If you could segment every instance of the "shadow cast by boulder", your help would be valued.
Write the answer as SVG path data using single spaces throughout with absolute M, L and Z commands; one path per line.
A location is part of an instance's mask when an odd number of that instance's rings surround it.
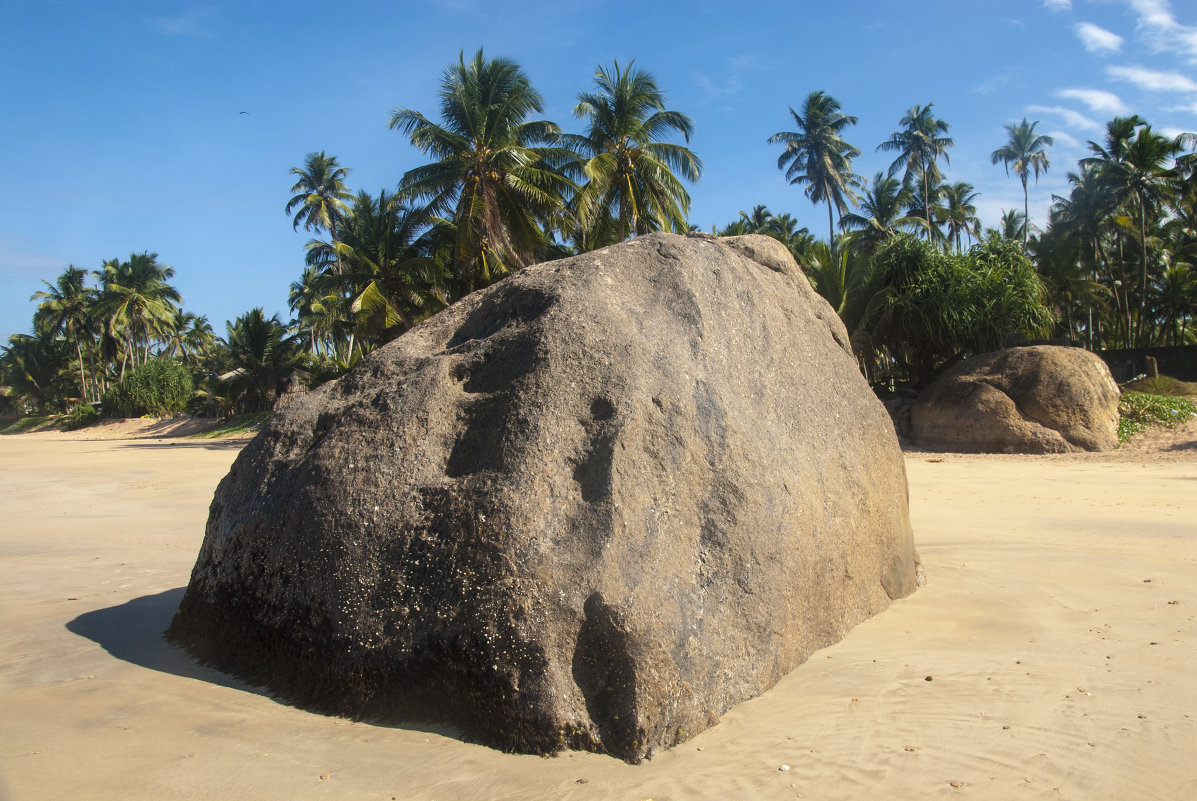
M 293 705 L 263 687 L 246 682 L 200 663 L 166 638 L 166 632 L 183 597 L 186 588 L 180 587 L 159 593 L 135 598 L 123 604 L 82 614 L 67 623 L 65 627 L 72 633 L 95 642 L 114 658 L 148 669 L 242 691 L 270 699 L 283 705 Z M 364 720 L 368 724 L 443 736 L 447 738 L 466 741 L 461 732 L 451 726 L 430 722 L 405 722 L 399 725 L 376 720 Z M 316 714 L 324 713 L 301 705 L 297 705 Z
M 128 449 L 194 449 L 217 450 L 239 450 L 245 446 L 246 440 L 230 439 L 232 440 L 186 441 L 164 441 L 160 440 L 146 441 L 132 441 L 119 446 Z
M 152 670 L 263 695 L 267 693 L 218 671 L 200 665 L 182 650 L 166 640 L 164 635 L 183 596 L 185 588 L 179 587 L 161 593 L 139 597 L 120 605 L 85 613 L 68 622 L 65 627 L 73 633 L 96 643 L 115 658 Z

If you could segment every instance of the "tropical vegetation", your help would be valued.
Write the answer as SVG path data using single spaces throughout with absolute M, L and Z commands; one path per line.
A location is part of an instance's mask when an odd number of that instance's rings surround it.
M 516 61 L 463 53 L 443 71 L 435 115 L 400 106 L 390 110 L 389 124 L 423 161 L 378 192 L 348 185 L 351 170 L 326 151 L 310 151 L 291 172 L 284 210 L 294 230 L 302 228 L 311 237 L 297 257 L 287 319 L 254 308 L 227 322 L 219 335 L 207 318 L 184 309 L 173 269 L 150 250 L 106 260 L 90 270 L 70 264 L 30 300 L 36 303 L 30 333 L 14 336 L 0 349 L 0 411 L 41 413 L 100 408 L 104 413 L 163 413 L 183 408 L 216 414 L 264 413 L 292 394 L 350 370 L 363 357 L 457 300 L 533 263 L 600 248 L 651 231 L 685 232 L 693 228 L 689 185 L 700 180 L 704 164 L 689 147 L 696 131 L 690 116 L 671 108 L 655 76 L 635 62 L 596 65 L 592 84 L 578 93 L 573 110 L 577 129 L 544 119 L 545 100 Z M 1036 132 L 1037 120 L 1006 125 L 1004 138 L 996 137 L 990 160 L 1020 181 L 1024 194 L 1023 208 L 1006 210 L 985 228 L 979 216 L 975 186 L 946 175 L 955 141 L 932 103 L 913 104 L 875 149 L 892 157 L 887 169 L 866 179 L 854 171 L 861 149 L 849 140 L 857 119 L 819 89 L 790 108 L 787 128 L 767 138 L 782 148 L 776 166 L 815 206 L 827 206 L 827 231 L 811 233 L 792 214 L 758 205 L 711 229 L 715 235 L 763 234 L 784 243 L 817 291 L 843 319 L 862 370 L 880 392 L 903 386 L 919 389 L 954 361 L 1015 342 L 1053 338 L 1097 350 L 1197 343 L 1197 136 L 1167 136 L 1136 115 L 1109 121 L 1103 135 L 1087 144 L 1088 155 L 1067 172 L 1069 192 L 1053 196 L 1048 219 L 1031 220 L 1028 185 L 1051 167 L 1052 138 Z M 160 405 L 125 402 L 134 385 L 148 397 L 147 376 L 183 387 L 190 396 Z M 85 424 L 92 411 L 74 411 L 74 420 Z

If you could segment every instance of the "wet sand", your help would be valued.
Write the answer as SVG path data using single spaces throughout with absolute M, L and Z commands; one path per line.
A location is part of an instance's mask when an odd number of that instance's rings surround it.
M 908 452 L 912 520 L 929 584 L 810 659 L 762 697 L 731 710 L 719 725 L 639 766 L 581 752 L 546 758 L 498 753 L 432 727 L 381 727 L 305 713 L 194 663 L 160 639 L 190 575 L 213 490 L 243 443 L 159 439 L 94 440 L 84 433 L 0 436 L 0 799 L 521 799 L 862 799 L 908 798 L 1197 799 L 1197 428 L 1191 425 L 1114 454 L 1053 457 L 973 456 Z

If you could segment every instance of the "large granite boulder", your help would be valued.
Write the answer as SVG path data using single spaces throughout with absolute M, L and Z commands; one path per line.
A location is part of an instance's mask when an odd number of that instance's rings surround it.
M 968 359 L 945 372 L 919 397 L 910 412 L 914 444 L 928 449 L 962 452 L 1024 453 L 1055 453 L 1110 450 L 1118 446 L 1119 390 L 1106 364 L 1093 353 L 1078 348 L 1054 346 L 1034 346 L 1009 349 Z
M 345 377 L 291 403 L 245 448 L 216 492 L 201 552 L 170 634 L 199 658 L 315 709 L 378 720 L 432 719 L 457 725 L 469 736 L 511 750 L 597 749 L 635 761 L 705 730 L 733 705 L 762 693 L 806 658 L 917 586 L 904 466 L 890 419 L 861 377 L 839 319 L 810 286 L 782 245 L 765 237 L 718 238 L 659 234 L 524 271 L 464 300 L 369 356 Z

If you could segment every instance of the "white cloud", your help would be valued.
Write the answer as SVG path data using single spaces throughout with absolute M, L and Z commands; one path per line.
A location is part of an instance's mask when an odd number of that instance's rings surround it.
M 695 72 L 695 79 L 708 101 L 739 94 L 742 88 L 742 83 L 734 77 L 727 77 L 719 81 L 713 80 L 703 73 Z
M 1043 6 L 1049 10 L 1054 12 L 1071 10 L 1072 5 L 1071 0 L 1043 0 Z
M 1125 115 L 1129 110 L 1117 95 L 1107 91 L 1102 90 L 1075 88 L 1057 90 L 1054 94 L 1060 98 L 1077 100 L 1085 104 L 1092 111 L 1102 113 L 1110 113 L 1118 115 Z
M 1100 52 L 1119 52 L 1124 38 L 1091 23 L 1083 22 L 1076 25 L 1074 29 L 1078 37 L 1087 51 L 1095 53 Z
M 152 28 L 162 35 L 198 38 L 210 38 L 213 34 L 210 23 L 215 17 L 217 13 L 216 9 L 209 7 L 199 7 L 174 16 L 161 16 L 146 17 L 145 22 Z
M 728 58 L 727 69 L 720 71 L 718 78 L 712 78 L 707 73 L 696 71 L 694 76 L 707 101 L 742 94 L 744 83 L 740 77 L 761 70 L 762 59 L 757 53 L 746 53 Z
M 973 87 L 969 92 L 983 95 L 988 94 L 1009 83 L 1009 78 L 1006 76 L 993 76 L 985 79 L 980 83 Z
M 1197 27 L 1180 24 L 1174 17 L 1168 0 L 1129 0 L 1129 4 L 1137 17 L 1137 29 L 1143 33 L 1151 47 L 1157 52 L 1172 52 L 1187 56 L 1190 62 L 1197 64 Z
M 1027 107 L 1027 111 L 1031 113 L 1042 113 L 1060 115 L 1070 127 L 1087 130 L 1100 130 L 1101 126 L 1095 121 L 1077 112 L 1067 108 L 1058 106 L 1047 107 L 1049 106 L 1032 105 Z
M 1061 146 L 1073 149 L 1080 149 L 1081 145 L 1080 141 L 1066 132 L 1059 130 L 1049 132 L 1046 134 L 1052 138 L 1055 146 Z
M 1167 112 L 1185 112 L 1197 115 L 1197 102 L 1189 104 L 1184 104 L 1176 106 L 1165 107 L 1163 110 Z
M 731 57 L 728 62 L 731 70 L 737 73 L 759 69 L 762 61 L 759 53 L 753 52 Z
M 1116 80 L 1127 82 L 1151 91 L 1168 91 L 1191 92 L 1197 93 L 1197 83 L 1187 76 L 1176 72 L 1161 72 L 1137 66 L 1111 66 L 1106 69 L 1107 75 Z
M 1140 26 L 1169 27 L 1177 24 L 1172 14 L 1167 0 L 1131 0 L 1130 5 L 1138 16 Z
M 1164 127 L 1157 132 L 1169 138 L 1175 138 L 1182 135 L 1187 134 L 1191 136 L 1194 135 L 1192 131 L 1186 131 L 1182 129 L 1173 127 Z

